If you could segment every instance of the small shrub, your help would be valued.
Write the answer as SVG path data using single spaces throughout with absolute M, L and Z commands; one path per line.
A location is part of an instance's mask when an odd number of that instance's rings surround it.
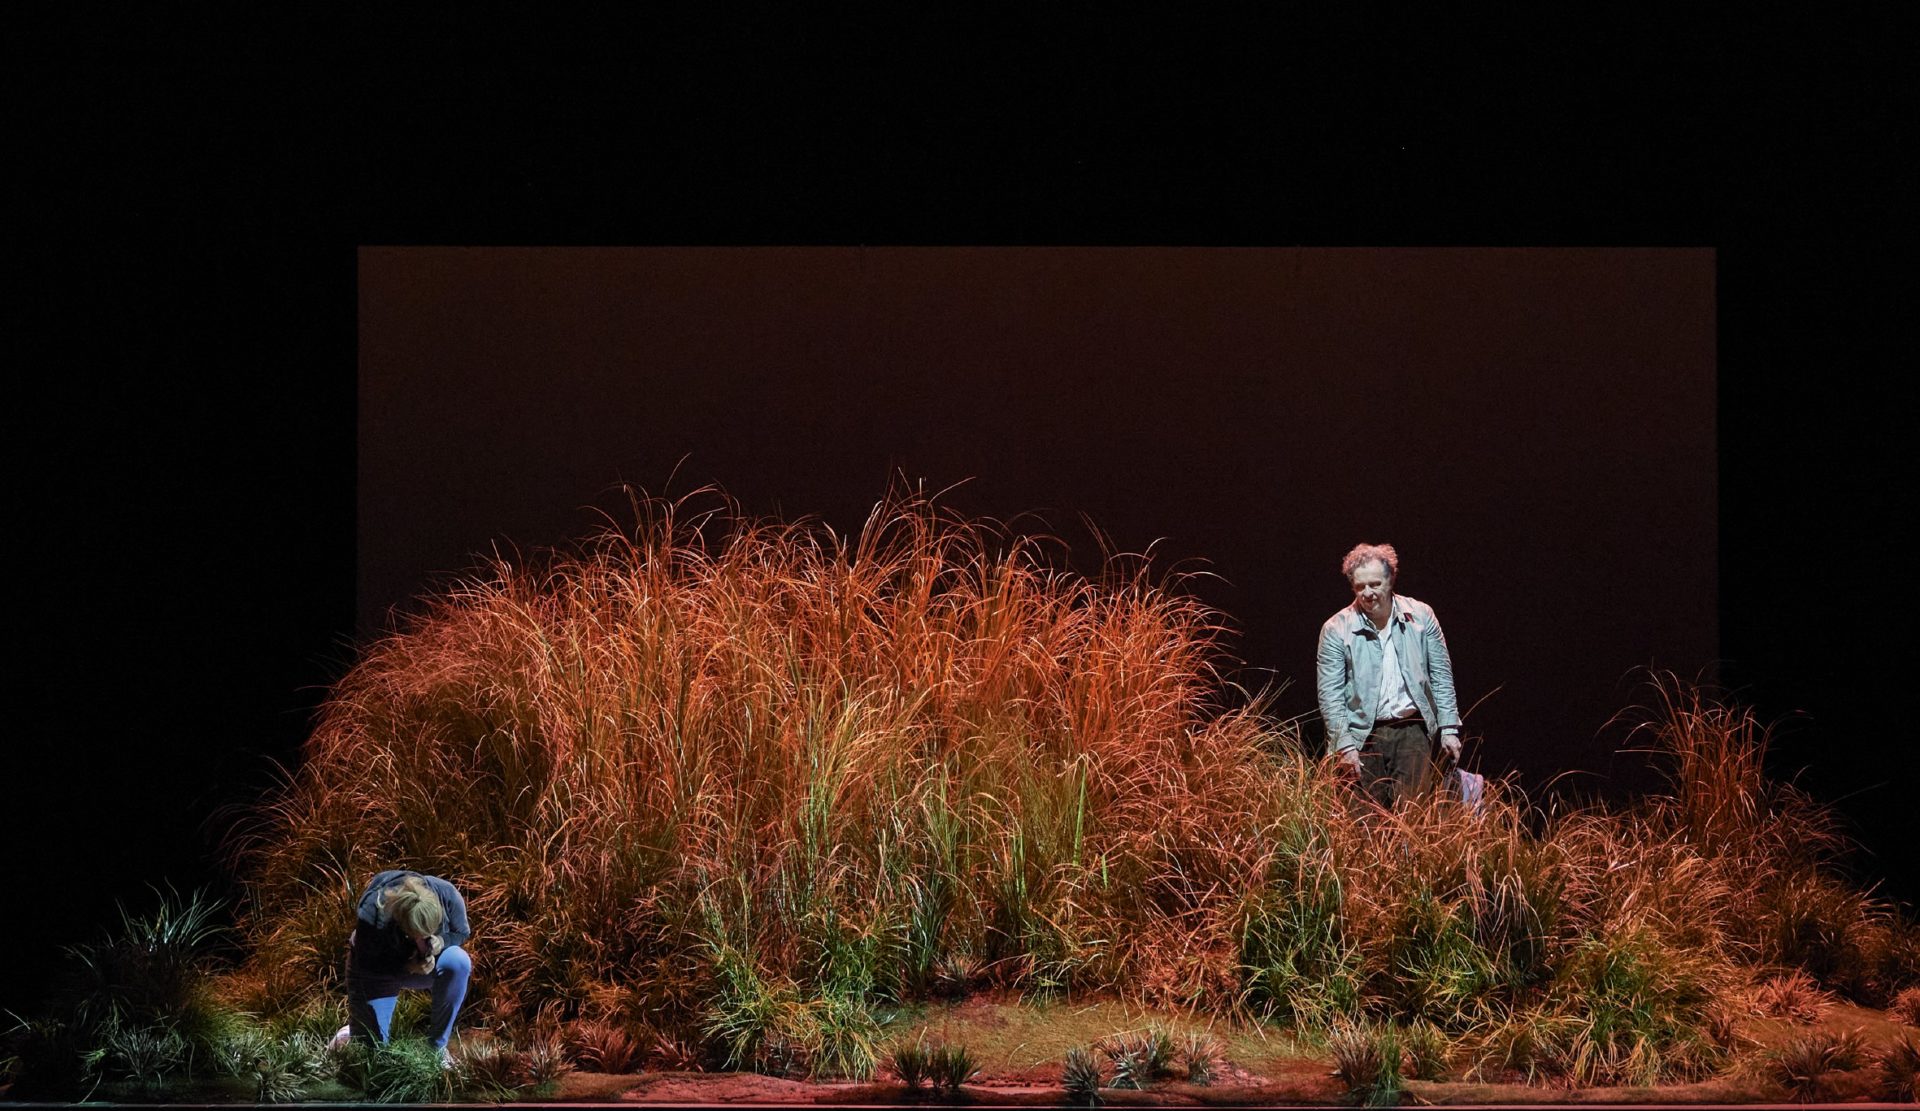
M 1123 1089 L 1140 1089 L 1156 1078 L 1169 1075 L 1177 1050 L 1172 1032 L 1157 1023 L 1143 1030 L 1122 1032 L 1109 1036 L 1096 1043 L 1096 1047 L 1113 1065 L 1113 1077 L 1108 1086 Z
M 934 1085 L 956 1094 L 963 1085 L 971 1081 L 979 1072 L 978 1063 L 969 1050 L 958 1044 L 944 1043 L 933 1048 L 929 1056 L 930 1074 Z
M 144 917 L 135 917 L 120 906 L 121 929 L 98 942 L 71 946 L 66 951 L 75 973 L 64 986 L 68 1004 L 83 1026 L 119 1021 L 133 1029 L 161 1022 L 172 1023 L 180 1014 L 203 1005 L 212 991 L 203 950 L 209 941 L 227 931 L 212 921 L 221 904 L 199 890 L 184 898 L 170 891 L 160 895 L 158 908 Z
M 368 1043 L 356 1040 L 337 1052 L 338 1076 L 342 1083 L 362 1090 L 370 1101 L 385 1103 L 415 1103 L 444 1101 L 453 1095 L 453 1076 L 443 1067 L 440 1051 L 422 1038 L 396 1038 L 384 1043 Z
M 809 1047 L 812 1055 L 810 1074 L 816 1077 L 838 1077 L 863 1080 L 872 1076 L 878 1064 L 878 1053 L 874 1043 L 878 1025 L 865 1005 L 850 998 L 833 996 L 817 1001 L 817 1042 Z
M 1920 1102 L 1920 1037 L 1910 1033 L 1904 1033 L 1876 1057 L 1876 1075 L 1875 1098 L 1889 1102 Z
M 1134 1050 L 1114 1050 L 1107 1055 L 1114 1069 L 1109 1086 L 1116 1089 L 1137 1090 L 1144 1088 L 1151 1078 L 1147 1066 L 1140 1053 Z
M 1336 1073 L 1347 1086 L 1349 1095 L 1364 1106 L 1393 1106 L 1398 1104 L 1404 1089 L 1401 1071 L 1401 1048 L 1397 1031 L 1389 1024 L 1363 1024 L 1343 1022 L 1335 1025 L 1329 1033 L 1328 1045 L 1334 1056 Z
M 1178 1059 L 1185 1069 L 1187 1081 L 1200 1085 L 1211 1085 L 1215 1073 L 1223 1060 L 1224 1046 L 1220 1039 L 1206 1031 L 1192 1030 L 1184 1034 L 1179 1044 Z
M 895 1046 L 889 1053 L 888 1062 L 890 1069 L 909 1091 L 917 1091 L 931 1077 L 931 1057 L 929 1049 L 924 1040 L 916 1039 L 911 1042 L 903 1042 Z
M 1774 963 L 1806 969 L 1820 983 L 1854 995 L 1871 994 L 1874 969 L 1868 952 L 1884 929 L 1876 929 L 1876 909 L 1871 897 L 1823 868 L 1811 865 L 1788 871 L 1759 886 L 1761 903 L 1754 923 L 1760 928 L 1761 958 Z
M 1437 1028 L 1423 1021 L 1416 1021 L 1403 1033 L 1403 1044 L 1411 1077 L 1424 1080 L 1441 1080 L 1447 1073 L 1449 1065 L 1450 1047 L 1444 1034 Z
M 549 1098 L 557 1092 L 560 1081 L 574 1070 L 573 1063 L 568 1059 L 563 1040 L 557 1033 L 550 1032 L 532 1036 L 525 1049 L 524 1066 L 527 1083 L 533 1094 L 541 1098 Z
M 326 992 L 309 995 L 269 1019 L 266 1024 L 267 1033 L 274 1038 L 283 1038 L 296 1033 L 304 1033 L 326 1041 L 350 1021 L 344 992 Z
M 221 1074 L 228 1076 L 245 1076 L 255 1071 L 258 1063 L 266 1057 L 276 1039 L 269 1028 L 247 1025 L 242 1025 L 229 1034 L 221 1043 L 215 1055 L 215 1063 Z
M 1151 1077 L 1146 1058 L 1149 1050 L 1145 1037 L 1140 1032 L 1128 1032 L 1108 1036 L 1095 1043 L 1095 1047 L 1110 1063 L 1113 1071 L 1108 1085 L 1114 1089 L 1140 1090 Z
M 1569 1043 L 1568 1074 L 1576 1083 L 1650 1085 L 1677 1079 L 1697 1079 L 1720 1065 L 1724 1052 L 1701 1034 L 1716 972 L 1708 959 L 1664 940 L 1650 924 L 1642 923 L 1579 943 L 1570 954 L 1559 986 L 1568 992 L 1573 1029 Z
M 1857 1030 L 1838 1035 L 1822 1032 L 1791 1041 L 1771 1052 L 1764 1060 L 1762 1070 L 1764 1076 L 1783 1089 L 1794 1099 L 1802 1101 L 1822 1100 L 1831 1097 L 1836 1073 L 1860 1068 L 1866 1058 L 1863 1036 Z
M 28 1020 L 14 1016 L 14 1023 L 6 1033 L 7 1098 L 15 1100 L 73 1101 L 82 1098 L 98 1081 L 89 1075 L 86 1066 L 87 1046 L 83 1045 L 82 1032 L 73 1023 L 53 1018 Z
M 1920 985 L 1905 988 L 1896 994 L 1887 1011 L 1889 1018 L 1909 1026 L 1920 1027 Z
M 1157 1022 L 1149 1026 L 1145 1033 L 1146 1050 L 1145 1061 L 1149 1076 L 1153 1078 L 1159 1078 L 1171 1075 L 1173 1063 L 1178 1051 L 1176 1040 L 1171 1030 Z
M 1834 1002 L 1832 995 L 1821 989 L 1804 971 L 1794 970 L 1768 978 L 1753 992 L 1753 1011 L 1764 1017 L 1785 1019 L 1802 1024 L 1814 1024 Z
M 698 1069 L 703 1058 L 699 1048 L 687 1039 L 673 1036 L 664 1032 L 656 1034 L 652 1049 L 652 1053 L 660 1068 L 673 1071 L 688 1071 Z
M 753 959 L 726 942 L 711 942 L 712 958 L 719 989 L 708 1002 L 703 1032 L 725 1050 L 724 1066 L 781 1075 L 808 1069 L 823 1040 L 822 1010 L 817 1001 L 802 1001 L 798 986 L 789 978 L 765 978 Z
M 962 998 L 971 992 L 982 980 L 984 973 L 984 963 L 971 952 L 955 951 L 942 956 L 936 962 L 934 972 L 934 985 L 940 994 L 950 998 Z
M 1478 1056 L 1469 1074 L 1484 1079 L 1508 1071 L 1519 1074 L 1529 1084 L 1567 1075 L 1572 1068 L 1572 1046 L 1582 1023 L 1570 1015 L 1535 1007 L 1517 1013 L 1482 1036 Z
M 1065 1093 L 1072 1102 L 1088 1106 L 1098 1106 L 1101 1101 L 1099 1090 L 1105 1081 L 1102 1071 L 1094 1054 L 1084 1047 L 1076 1047 L 1068 1050 L 1063 1064 L 1062 1083 Z
M 463 1039 L 455 1058 L 456 1087 L 463 1098 L 502 1101 L 513 1098 L 527 1082 L 526 1055 L 509 1043 L 493 1039 Z
M 393 1040 L 413 1036 L 425 1037 L 431 1013 L 431 993 L 424 991 L 410 991 L 400 992 L 392 1013 L 389 1028 L 389 1037 Z
M 86 1056 L 88 1071 L 96 1078 L 112 1083 L 124 1084 L 144 1095 L 158 1095 L 169 1082 L 186 1073 L 190 1049 L 187 1039 L 167 1025 L 136 1025 L 108 1022 L 102 1029 L 99 1043 Z
M 607 1019 L 577 1020 L 566 1026 L 563 1038 L 571 1059 L 582 1069 L 603 1074 L 624 1074 L 634 1071 L 642 1055 L 641 1042 L 626 1024 Z
M 1456 1021 L 1468 1013 L 1495 977 L 1490 956 L 1476 943 L 1467 909 L 1440 898 L 1422 882 L 1411 892 L 1390 901 L 1385 908 L 1381 964 L 1367 982 L 1368 994 L 1383 998 L 1392 1013 L 1441 1021 Z
M 266 1040 L 259 1055 L 252 1059 L 249 1072 L 257 1079 L 256 1100 L 261 1103 L 283 1103 L 298 1099 L 308 1087 L 325 1076 L 328 1065 L 326 1043 L 302 1030 L 282 1037 Z
M 488 984 L 485 992 L 471 991 L 462 1013 L 462 1024 L 506 1036 L 524 1032 L 527 1010 L 518 996 L 497 984 Z
M 1318 855 L 1294 858 L 1285 866 L 1274 866 L 1271 887 L 1248 905 L 1240 932 L 1240 963 L 1246 973 L 1250 999 L 1263 1013 L 1276 1020 L 1296 1027 L 1317 1025 L 1356 1011 L 1361 993 L 1360 955 L 1346 935 L 1342 879 L 1330 860 Z

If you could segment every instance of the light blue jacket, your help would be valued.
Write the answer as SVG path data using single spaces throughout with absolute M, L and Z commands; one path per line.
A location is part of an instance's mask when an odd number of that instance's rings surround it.
M 1370 732 L 1379 692 L 1383 646 L 1371 620 L 1350 605 L 1325 621 L 1320 632 L 1317 659 L 1317 689 L 1319 706 L 1327 731 L 1328 753 L 1361 748 Z M 1413 598 L 1395 594 L 1392 620 L 1398 622 L 1396 652 L 1402 672 L 1429 735 L 1461 726 L 1448 648 L 1433 608 Z

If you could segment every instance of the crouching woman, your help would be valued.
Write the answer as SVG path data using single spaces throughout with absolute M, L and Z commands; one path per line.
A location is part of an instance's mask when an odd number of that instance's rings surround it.
M 399 991 L 406 989 L 431 991 L 431 1005 L 426 1034 L 445 1062 L 448 1058 L 447 1046 L 470 980 L 471 962 L 462 945 L 471 936 L 464 899 L 453 885 L 440 877 L 392 869 L 375 874 L 359 901 L 355 927 L 351 938 L 348 974 L 349 1028 L 356 1039 L 387 1042 Z

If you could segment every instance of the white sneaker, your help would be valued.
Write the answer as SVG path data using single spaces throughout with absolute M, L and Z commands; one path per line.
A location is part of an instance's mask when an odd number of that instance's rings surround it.
M 351 1024 L 339 1028 L 328 1044 L 328 1049 L 339 1049 L 344 1047 L 349 1043 L 351 1036 Z

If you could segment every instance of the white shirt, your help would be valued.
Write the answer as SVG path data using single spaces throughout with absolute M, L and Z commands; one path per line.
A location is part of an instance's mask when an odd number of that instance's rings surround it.
M 1376 630 L 1382 643 L 1381 682 L 1374 719 L 1378 721 L 1417 716 L 1417 708 L 1398 660 L 1396 647 L 1398 619 L 1390 613 L 1386 628 Z

